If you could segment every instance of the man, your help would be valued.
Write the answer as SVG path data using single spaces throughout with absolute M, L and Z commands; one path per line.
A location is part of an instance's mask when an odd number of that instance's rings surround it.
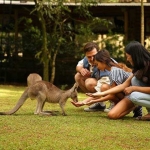
M 84 46 L 83 50 L 85 54 L 85 57 L 81 60 L 78 63 L 76 67 L 77 74 L 76 72 L 75 76 L 75 80 L 79 85 L 79 86 L 83 92 L 88 93 L 88 92 L 92 93 L 96 92 L 95 87 L 97 85 L 97 81 L 103 76 L 108 76 L 109 71 L 102 71 L 98 70 L 96 66 L 95 66 L 93 61 L 94 57 L 94 55 L 96 55 L 99 49 L 98 45 L 97 44 L 93 42 L 89 42 Z M 94 104 L 89 107 L 84 109 L 86 111 L 105 111 L 103 110 L 107 107 L 106 106 L 104 102 L 101 102 Z

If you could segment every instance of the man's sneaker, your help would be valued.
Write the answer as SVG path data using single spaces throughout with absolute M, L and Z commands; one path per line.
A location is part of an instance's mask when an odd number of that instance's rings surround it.
M 108 113 L 114 106 L 115 104 L 114 103 L 110 101 L 110 104 L 108 108 L 104 109 L 104 112 Z
M 102 106 L 100 103 L 96 103 L 87 108 L 84 108 L 84 111 L 89 112 L 101 111 L 105 111 L 103 110 L 107 107 L 106 106 Z
M 135 117 L 135 118 L 139 116 L 142 116 L 142 106 L 137 106 L 133 111 L 134 115 L 132 116 Z

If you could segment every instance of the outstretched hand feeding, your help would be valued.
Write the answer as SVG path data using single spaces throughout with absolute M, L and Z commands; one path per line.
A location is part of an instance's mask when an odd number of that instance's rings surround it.
M 86 93 L 87 96 L 93 97 L 93 93 Z
M 87 96 L 94 97 L 101 97 L 101 92 L 98 92 L 94 93 L 86 93 Z
M 96 101 L 92 100 L 88 102 L 87 101 L 86 105 L 90 105 L 96 103 L 94 102 Z

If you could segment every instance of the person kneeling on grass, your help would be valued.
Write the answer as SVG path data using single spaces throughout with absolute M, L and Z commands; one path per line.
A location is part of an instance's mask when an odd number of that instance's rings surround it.
M 119 64 L 113 62 L 107 50 L 101 50 L 95 55 L 94 60 L 95 58 L 95 64 L 96 64 L 98 69 L 101 70 L 108 70 L 109 72 L 109 76 L 110 84 L 103 83 L 101 86 L 101 90 L 99 91 L 105 91 L 109 89 L 119 85 L 126 81 L 132 73 L 131 72 L 127 72 L 124 70 L 120 68 Z M 110 100 L 114 102 L 115 104 L 116 105 L 125 95 L 123 91 L 123 90 L 115 94 L 109 94 L 105 96 L 101 97 L 89 97 L 86 99 L 82 101 L 80 101 L 76 103 L 72 101 L 71 103 L 75 106 L 78 107 L 85 105 L 90 105 L 97 102 L 101 102 Z M 142 116 L 142 110 L 140 105 L 139 107 L 134 110 L 134 117 L 141 116 Z M 91 96 L 91 94 L 88 95 Z M 92 95 L 94 95 L 93 93 Z

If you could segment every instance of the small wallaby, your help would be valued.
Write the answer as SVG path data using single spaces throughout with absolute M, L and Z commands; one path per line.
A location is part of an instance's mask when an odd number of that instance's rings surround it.
M 47 115 L 51 115 L 53 114 L 49 111 L 43 111 L 43 109 L 45 102 L 54 103 L 59 103 L 60 106 L 62 111 L 62 115 L 66 115 L 64 108 L 66 102 L 68 98 L 70 98 L 75 102 L 79 101 L 78 100 L 77 94 L 77 90 L 78 86 L 76 82 L 73 87 L 71 89 L 67 90 L 62 90 L 57 87 L 51 83 L 50 82 L 42 81 L 38 81 L 34 83 L 34 84 L 27 87 L 21 96 L 16 105 L 13 109 L 7 112 L 0 112 L 0 115 L 11 115 L 18 111 L 20 108 L 28 98 L 33 99 L 31 100 L 35 99 L 37 100 L 37 104 L 36 109 L 34 113 L 35 114 Z

